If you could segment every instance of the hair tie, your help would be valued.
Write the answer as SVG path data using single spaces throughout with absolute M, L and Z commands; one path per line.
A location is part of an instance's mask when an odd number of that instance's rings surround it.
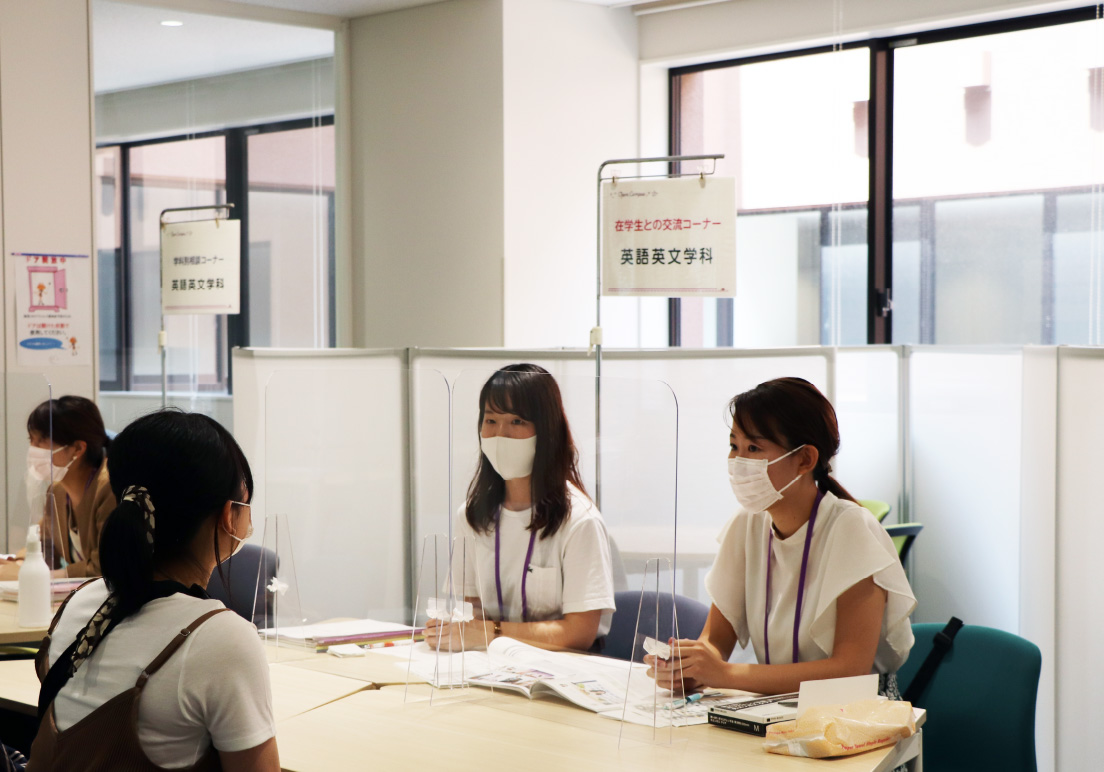
M 122 501 L 133 501 L 142 511 L 146 532 L 147 542 L 152 550 L 154 543 L 155 519 L 155 509 L 148 490 L 141 486 L 132 485 L 123 490 Z

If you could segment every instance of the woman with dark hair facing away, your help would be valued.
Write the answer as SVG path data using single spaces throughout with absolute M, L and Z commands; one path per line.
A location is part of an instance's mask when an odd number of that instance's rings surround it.
M 99 409 L 92 401 L 80 396 L 63 396 L 40 404 L 28 416 L 27 428 L 30 444 L 27 456 L 27 486 L 51 486 L 53 505 L 46 505 L 40 524 L 45 559 L 52 569 L 62 569 L 69 577 L 100 576 L 99 542 L 104 523 L 117 504 L 110 485 L 106 457 L 109 441 Z M 19 569 L 10 565 L 0 566 L 0 576 L 13 577 Z
M 601 515 L 585 493 L 577 466 L 577 455 L 556 380 L 544 369 L 531 363 L 506 366 L 489 378 L 480 392 L 479 436 L 482 453 L 465 502 L 457 516 L 454 531 L 468 545 L 463 595 L 474 602 L 481 599 L 486 620 L 480 615 L 468 623 L 439 624 L 431 620 L 424 635 L 432 647 L 451 637 L 453 646 L 482 647 L 499 635 L 575 650 L 588 650 L 608 632 L 615 604 L 609 539 Z
M 31 749 L 29 770 L 155 770 L 164 768 L 198 770 L 279 770 L 267 660 L 254 626 L 205 594 L 206 583 L 217 565 L 237 551 L 251 532 L 252 475 L 241 449 L 225 429 L 209 417 L 167 409 L 138 419 L 117 436 L 108 460 L 112 486 L 120 503 L 107 520 L 99 545 L 104 579 L 92 580 L 70 595 L 58 612 L 36 662 L 42 685 L 39 701 L 40 728 Z
M 894 546 L 884 528 L 832 476 L 830 462 L 841 444 L 835 412 L 828 400 L 810 383 L 800 378 L 782 378 L 764 383 L 730 400 L 729 477 L 741 509 L 721 531 L 719 551 L 705 584 L 713 603 L 700 639 L 673 641 L 670 660 L 645 657 L 659 683 L 672 688 L 726 687 L 767 694 L 797 692 L 801 681 L 879 673 L 881 693 L 899 700 L 895 674 L 914 644 L 909 617 L 916 604 Z M 737 641 L 744 647 L 751 640 L 759 664 L 728 663 Z

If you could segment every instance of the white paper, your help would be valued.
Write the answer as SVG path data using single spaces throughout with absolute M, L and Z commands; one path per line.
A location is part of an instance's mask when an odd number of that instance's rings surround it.
M 221 219 L 165 224 L 161 230 L 162 308 L 164 314 L 238 314 L 240 306 L 240 221 Z
M 392 632 L 403 632 L 412 631 L 411 627 L 398 623 L 366 619 L 361 619 L 301 626 L 284 627 L 279 629 L 279 637 L 294 641 L 304 641 L 320 638 L 329 638 L 353 635 L 374 634 Z M 275 627 L 259 631 L 273 635 L 277 632 Z
M 736 211 L 734 178 L 708 177 L 605 182 L 602 186 L 602 231 L 603 257 L 602 294 L 619 296 L 698 297 L 730 297 L 735 295 L 736 265 Z
M 658 641 L 650 637 L 646 637 L 643 643 L 644 651 L 648 654 L 652 655 L 664 660 L 669 660 L 671 655 L 671 649 L 669 644 Z
M 846 704 L 861 700 L 876 698 L 879 678 L 877 674 L 852 677 L 807 681 L 800 683 L 797 714 L 799 718 L 810 708 L 822 705 Z
M 10 260 L 11 269 L 9 275 L 14 287 L 17 352 L 17 362 L 20 366 L 69 365 L 92 365 L 93 330 L 91 258 L 87 255 L 63 255 L 40 253 L 12 253 Z

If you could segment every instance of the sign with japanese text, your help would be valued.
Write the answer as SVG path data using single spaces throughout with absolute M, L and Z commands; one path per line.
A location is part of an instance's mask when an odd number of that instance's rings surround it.
M 240 307 L 240 221 L 236 220 L 207 220 L 164 224 L 161 233 L 162 286 L 161 291 L 163 314 L 238 314 Z
M 610 181 L 602 184 L 603 272 L 602 291 L 604 295 L 624 296 L 701 297 L 727 297 L 735 295 L 736 264 L 735 259 L 735 178 L 701 177 L 695 176 L 669 179 Z
M 17 357 L 17 365 L 34 367 L 52 365 L 91 365 L 93 340 L 92 283 L 92 259 L 87 255 L 70 255 L 39 253 L 12 253 L 10 259 L 11 270 L 10 275 L 15 288 Z

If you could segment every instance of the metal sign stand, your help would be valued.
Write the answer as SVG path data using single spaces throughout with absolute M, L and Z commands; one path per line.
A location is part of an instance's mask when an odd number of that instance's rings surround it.
M 708 154 L 706 155 L 686 155 L 608 160 L 600 164 L 597 176 L 597 249 L 596 272 L 597 276 L 596 291 L 596 325 L 591 329 L 588 350 L 595 353 L 596 370 L 595 393 L 595 505 L 601 509 L 601 462 L 600 447 L 601 425 L 601 388 L 600 384 L 602 353 L 601 303 L 602 295 L 602 183 L 611 180 L 614 184 L 619 179 L 673 178 L 697 174 L 703 176 L 715 174 L 716 160 L 725 158 L 724 154 Z M 675 163 L 712 160 L 714 167 L 707 172 L 701 171 L 686 173 L 680 171 L 670 171 L 660 174 L 603 177 L 606 166 L 660 162 L 658 163 Z
M 168 378 L 167 373 L 167 334 L 165 328 L 165 323 L 162 274 L 163 270 L 163 263 L 159 254 L 159 293 L 161 297 L 161 307 L 160 328 L 158 336 L 158 345 L 161 369 L 161 407 L 165 408 L 167 404 Z M 227 215 L 234 206 L 233 202 L 226 204 L 201 206 L 168 208 L 161 211 L 159 221 L 162 230 L 166 224 L 165 217 L 167 213 L 190 211 L 227 210 Z M 228 218 L 221 218 L 216 213 L 215 221 Z

